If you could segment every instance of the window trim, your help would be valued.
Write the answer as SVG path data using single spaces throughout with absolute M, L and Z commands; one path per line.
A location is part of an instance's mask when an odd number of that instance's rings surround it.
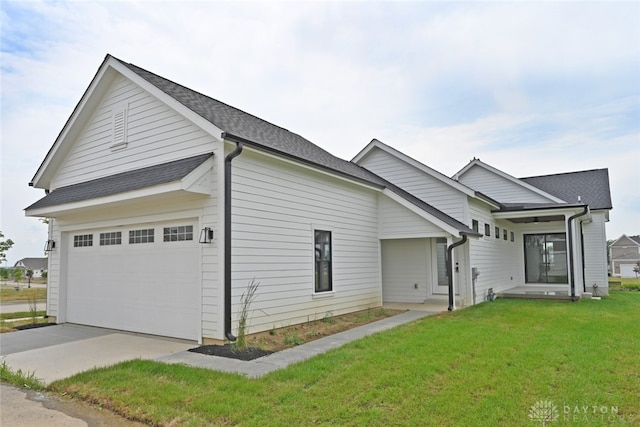
M 486 223 L 484 225 L 484 236 L 486 237 L 490 237 L 491 232 L 490 229 L 490 224 Z
M 313 227 L 313 284 L 314 282 L 313 291 L 314 296 L 319 296 L 330 295 L 334 293 L 333 272 L 333 253 L 334 249 L 333 238 L 333 230 L 326 227 Z M 328 233 L 329 240 L 328 245 L 329 245 L 328 252 L 328 260 L 318 259 L 317 254 L 321 249 L 317 246 L 324 244 L 323 239 L 318 243 L 318 233 Z M 318 268 L 320 264 L 326 264 L 328 271 L 328 289 L 319 289 L 319 282 L 318 280 L 320 277 Z M 322 258 L 322 253 L 319 257 Z
M 89 234 L 82 234 L 74 235 L 73 238 L 73 246 L 74 248 L 81 247 L 92 247 L 93 245 L 93 234 L 91 233 Z
M 194 224 L 186 224 L 180 225 L 163 227 L 163 237 L 162 242 L 164 243 L 185 242 L 194 240 L 193 232 L 194 228 Z M 181 233 L 180 228 L 185 228 Z M 171 238 L 175 236 L 175 239 Z M 175 232 L 173 231 L 175 228 Z
M 152 227 L 148 228 L 138 228 L 129 230 L 129 236 L 128 243 L 132 245 L 139 244 L 151 244 L 155 243 L 155 228 Z
M 479 224 L 478 220 L 474 219 L 472 219 L 472 230 L 477 233 L 478 231 L 479 233 Z
M 500 228 L 499 226 L 495 226 L 495 237 L 496 239 L 500 239 Z

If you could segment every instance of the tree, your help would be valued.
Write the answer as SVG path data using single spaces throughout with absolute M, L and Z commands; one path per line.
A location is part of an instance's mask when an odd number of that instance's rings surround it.
M 34 274 L 33 270 L 30 268 L 28 269 L 27 269 L 25 274 L 28 279 L 28 288 L 30 288 L 31 280 Z
M 6 253 L 14 244 L 14 243 L 11 239 L 3 240 L 2 239 L 4 238 L 4 234 L 0 231 L 0 263 L 2 263 L 6 261 Z
M 638 278 L 640 274 L 640 261 L 637 261 L 633 268 L 633 270 L 636 276 L 636 278 Z
M 8 269 L 4 267 L 0 267 L 0 277 L 6 282 L 9 278 L 10 274 Z
M 23 272 L 21 268 L 14 268 L 13 271 L 13 277 L 15 282 L 18 283 L 23 277 Z

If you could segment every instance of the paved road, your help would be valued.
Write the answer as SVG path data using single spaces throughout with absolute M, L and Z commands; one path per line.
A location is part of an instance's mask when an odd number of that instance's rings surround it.
M 0 303 L 0 313 L 4 314 L 5 313 L 26 312 L 30 312 L 30 307 L 28 302 L 19 301 L 15 302 L 4 302 Z M 44 311 L 46 308 L 46 300 L 40 300 L 36 302 L 36 311 Z
M 0 384 L 0 425 L 16 427 L 53 427 L 62 426 L 66 427 L 103 426 L 112 426 L 116 427 L 127 426 L 141 426 L 141 424 L 132 422 L 104 410 L 99 410 L 81 402 L 59 400 L 44 393 L 22 390 L 6 384 Z

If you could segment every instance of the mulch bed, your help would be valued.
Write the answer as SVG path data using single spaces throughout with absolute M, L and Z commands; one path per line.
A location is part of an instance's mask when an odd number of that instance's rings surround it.
M 236 349 L 234 345 L 228 344 L 223 345 L 207 345 L 189 349 L 188 351 L 201 354 L 215 356 L 231 358 L 246 361 L 253 360 L 273 353 L 273 352 L 254 347 L 241 350 Z
M 39 323 L 35 324 L 29 324 L 18 326 L 13 327 L 13 329 L 20 330 L 24 330 L 38 328 L 56 325 L 56 323 Z

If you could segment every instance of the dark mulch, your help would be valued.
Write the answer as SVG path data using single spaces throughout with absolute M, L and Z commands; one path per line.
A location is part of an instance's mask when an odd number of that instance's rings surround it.
M 187 350 L 189 351 L 202 354 L 236 359 L 246 361 L 253 360 L 273 353 L 273 352 L 264 350 L 259 348 L 247 348 L 241 351 L 237 349 L 231 344 L 227 344 L 223 345 L 207 345 Z
M 15 326 L 14 329 L 19 330 L 24 330 L 38 328 L 56 325 L 56 323 L 39 323 L 35 324 L 28 324 L 19 326 Z

